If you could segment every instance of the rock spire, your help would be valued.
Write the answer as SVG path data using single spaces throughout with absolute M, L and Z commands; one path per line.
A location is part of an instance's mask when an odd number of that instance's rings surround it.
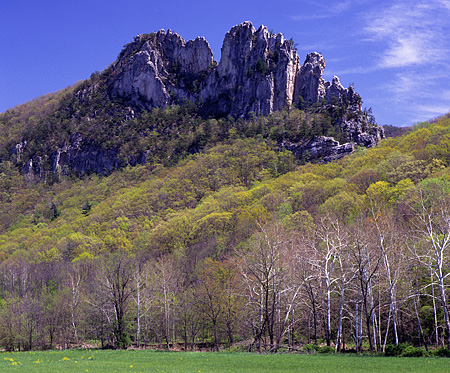
M 187 42 L 180 36 L 170 30 L 137 36 L 133 42 L 126 46 L 113 67 L 110 95 L 129 98 L 135 105 L 148 108 L 168 106 L 185 99 L 204 105 L 210 105 L 217 114 L 245 117 L 251 112 L 257 115 L 266 115 L 292 104 L 309 105 L 320 102 L 324 99 L 330 102 L 344 98 L 352 104 L 360 98 L 353 90 L 342 87 L 337 76 L 331 82 L 327 82 L 322 78 L 325 65 L 324 57 L 316 52 L 308 54 L 304 63 L 300 64 L 298 54 L 291 40 L 286 40 L 281 33 L 273 34 L 265 25 L 255 29 L 251 22 L 247 21 L 233 27 L 225 36 L 221 52 L 220 62 L 216 64 L 209 43 L 202 37 Z

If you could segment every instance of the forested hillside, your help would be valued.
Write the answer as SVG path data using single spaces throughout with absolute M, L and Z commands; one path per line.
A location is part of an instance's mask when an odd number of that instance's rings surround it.
M 44 182 L 25 175 L 5 154 L 0 165 L 0 345 L 8 350 L 81 346 L 96 343 L 114 347 L 182 344 L 187 348 L 237 346 L 244 349 L 277 351 L 287 346 L 295 349 L 312 342 L 323 342 L 339 350 L 350 344 L 356 349 L 383 350 L 385 345 L 406 342 L 419 346 L 450 345 L 450 321 L 448 305 L 450 194 L 450 115 L 431 123 L 420 123 L 404 136 L 383 140 L 376 148 L 358 148 L 354 154 L 328 164 L 302 164 L 288 150 L 280 150 L 273 138 L 304 129 L 297 123 L 311 124 L 317 116 L 297 109 L 276 112 L 267 117 L 245 120 L 200 118 L 185 112 L 190 105 L 153 111 L 144 115 L 162 118 L 154 136 L 135 136 L 114 137 L 114 133 L 103 132 L 110 141 L 129 141 L 120 146 L 139 145 L 139 141 L 156 141 L 164 135 L 157 158 L 113 172 L 108 176 L 86 173 L 80 179 L 71 174 L 58 173 Z M 24 107 L 3 117 L 4 138 L 16 141 L 14 131 L 37 130 L 40 118 L 16 119 L 22 127 L 6 126 L 14 115 L 19 118 Z M 46 140 L 65 126 L 47 128 Z M 47 99 L 49 113 L 56 116 L 50 95 Z M 127 126 L 110 128 L 127 134 Z M 178 153 L 163 149 L 184 149 Z M 189 151 L 196 146 L 203 152 Z M 37 139 L 34 147 L 43 146 Z

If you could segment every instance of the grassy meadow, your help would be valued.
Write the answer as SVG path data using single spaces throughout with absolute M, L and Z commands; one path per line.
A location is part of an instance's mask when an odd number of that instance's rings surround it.
M 64 351 L 46 351 L 1 353 L 0 372 L 7 372 L 19 371 L 28 372 L 158 372 L 190 372 L 194 373 L 211 372 L 286 372 L 290 371 L 301 372 L 450 372 L 450 360 L 445 358 L 418 358 L 339 355 L 313 355 L 285 354 L 263 355 L 247 353 L 180 352 L 162 352 L 146 350 L 135 351 L 109 350 L 66 350 Z

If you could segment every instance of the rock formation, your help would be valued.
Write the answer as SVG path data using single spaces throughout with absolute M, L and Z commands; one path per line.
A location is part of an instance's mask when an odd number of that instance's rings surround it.
M 325 65 L 323 56 L 315 52 L 308 54 L 302 65 L 292 40 L 285 40 L 281 33 L 274 34 L 263 25 L 256 30 L 250 22 L 243 22 L 226 33 L 221 51 L 220 63 L 215 62 L 209 43 L 202 36 L 188 42 L 174 32 L 161 30 L 155 33 L 138 35 L 133 42 L 125 46 L 118 58 L 102 75 L 106 94 L 113 99 L 119 98 L 124 104 L 123 110 L 125 118 L 134 118 L 135 112 L 173 105 L 187 100 L 195 103 L 203 112 L 217 116 L 231 116 L 235 118 L 266 115 L 293 105 L 316 113 L 323 111 L 333 112 L 338 107 L 341 116 L 333 118 L 333 126 L 346 135 L 348 142 L 341 144 L 333 138 L 321 136 L 311 139 L 295 139 L 283 140 L 278 146 L 291 150 L 299 158 L 314 161 L 332 161 L 352 152 L 355 144 L 368 147 L 376 145 L 384 135 L 383 129 L 370 121 L 368 113 L 362 112 L 361 99 L 352 87 L 344 88 L 336 76 L 329 83 L 322 78 Z M 25 164 L 24 173 L 40 173 L 42 158 L 51 166 L 53 173 L 72 171 L 84 173 L 93 172 L 107 174 L 121 165 L 119 161 L 119 149 L 107 150 L 80 133 L 72 133 L 70 138 L 47 155 L 36 155 Z M 27 144 L 25 140 L 10 151 L 19 161 Z M 98 87 L 94 85 L 76 93 L 81 102 Z M 145 163 L 146 152 L 130 163 Z
M 299 57 L 291 40 L 285 40 L 281 33 L 273 34 L 263 25 L 257 31 L 250 22 L 244 22 L 233 27 L 225 36 L 221 52 L 221 61 L 217 64 L 214 60 L 212 52 L 206 40 L 201 38 L 186 42 L 182 37 L 171 31 L 160 30 L 156 33 L 137 36 L 133 42 L 125 47 L 118 59 L 113 65 L 110 81 L 110 96 L 127 98 L 134 105 L 147 108 L 167 106 L 185 100 L 189 100 L 217 115 L 228 115 L 245 118 L 250 112 L 256 115 L 267 115 L 292 104 L 305 108 L 324 102 L 330 105 L 346 105 L 347 114 L 336 123 L 341 129 L 350 131 L 350 139 L 356 143 L 365 146 L 374 146 L 384 135 L 379 127 L 370 126 L 362 115 L 361 98 L 352 87 L 344 88 L 337 77 L 333 77 L 332 83 L 322 79 L 325 63 L 323 56 L 315 52 L 308 54 L 303 64 L 299 64 Z
M 355 145 L 353 142 L 344 143 L 342 145 L 332 137 L 319 136 L 310 140 L 294 142 L 285 141 L 281 145 L 281 147 L 290 151 L 298 158 L 306 161 L 311 160 L 319 160 L 322 162 L 329 162 L 337 160 L 346 155 L 350 154 L 354 151 Z
M 225 36 L 221 52 L 221 61 L 217 64 L 214 60 L 210 46 L 204 38 L 200 38 L 186 42 L 182 37 L 171 31 L 160 30 L 156 33 L 137 36 L 134 41 L 125 47 L 118 60 L 113 64 L 110 95 L 128 98 L 138 106 L 143 104 L 146 108 L 167 106 L 186 98 L 199 104 L 207 103 L 220 113 L 237 117 L 244 117 L 250 112 L 260 115 L 266 115 L 292 104 L 307 105 L 318 103 L 324 99 L 329 102 L 345 98 L 351 105 L 360 98 L 352 88 L 346 89 L 341 85 L 338 78 L 334 77 L 332 82 L 325 82 L 322 77 L 325 66 L 324 58 L 318 53 L 309 53 L 301 66 L 292 40 L 285 40 L 281 33 L 273 34 L 263 25 L 257 31 L 250 22 L 244 22 L 233 27 Z
M 257 31 L 249 21 L 234 27 L 226 34 L 221 52 L 221 60 L 214 72 L 209 75 L 200 93 L 201 98 L 218 108 L 220 112 L 237 117 L 245 117 L 249 112 L 253 112 L 257 115 L 266 115 L 292 104 L 294 96 L 295 82 L 299 67 L 299 58 L 293 46 L 291 41 L 285 40 L 282 34 L 273 35 L 262 25 Z
M 23 173 L 30 176 L 35 176 L 39 179 L 45 177 L 46 169 L 45 165 L 49 164 L 52 170 L 47 170 L 54 174 L 67 174 L 71 171 L 81 174 L 85 174 L 94 173 L 106 175 L 110 173 L 121 166 L 119 160 L 119 154 L 118 150 L 112 149 L 105 149 L 101 146 L 85 138 L 79 133 L 75 133 L 70 136 L 70 140 L 62 142 L 52 153 L 41 156 L 35 156 L 27 161 L 23 168 Z M 10 150 L 10 154 L 16 154 L 15 150 L 17 146 Z M 23 145 L 22 149 L 26 148 L 26 141 Z M 141 162 L 134 163 L 145 163 L 145 159 Z
M 184 99 L 195 100 L 197 90 L 188 84 L 188 80 L 199 78 L 204 75 L 213 62 L 212 52 L 206 40 L 200 37 L 192 41 L 187 42 L 179 35 L 170 31 L 161 30 L 155 34 L 143 35 L 136 36 L 134 41 L 125 47 L 118 59 L 113 65 L 110 94 L 114 96 L 121 96 L 129 99 L 138 106 L 143 106 L 149 109 L 153 107 L 163 107 L 174 103 L 174 97 L 178 100 Z

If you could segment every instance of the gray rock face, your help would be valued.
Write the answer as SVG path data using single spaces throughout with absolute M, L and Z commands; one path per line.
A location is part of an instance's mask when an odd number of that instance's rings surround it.
M 84 174 L 94 173 L 107 175 L 120 166 L 118 151 L 113 149 L 105 149 L 99 145 L 84 139 L 78 132 L 70 136 L 70 140 L 59 145 L 53 153 L 44 157 L 36 156 L 28 160 L 22 171 L 29 177 L 35 176 L 39 179 L 46 177 L 43 165 L 45 163 L 51 165 L 51 172 L 54 174 L 67 174 L 69 170 Z
M 329 162 L 337 160 L 353 152 L 355 147 L 355 144 L 351 142 L 341 144 L 332 137 L 320 136 L 306 142 L 285 142 L 281 144 L 282 148 L 289 150 L 298 158 L 307 161 L 312 161 Z
M 215 73 L 210 75 L 203 88 L 201 94 L 202 99 L 210 102 L 218 107 L 220 112 L 231 115 L 235 117 L 246 116 L 249 112 L 253 112 L 257 115 L 266 115 L 292 104 L 293 100 L 295 79 L 299 66 L 299 58 L 291 42 L 284 39 L 282 34 L 271 34 L 266 27 L 261 26 L 257 31 L 250 22 L 245 22 L 232 28 L 226 35 L 223 43 L 221 59 Z
M 338 141 L 331 137 L 320 136 L 320 137 L 314 139 L 306 145 L 305 151 L 309 152 L 312 159 L 320 159 L 324 162 L 328 162 L 336 160 L 342 158 L 342 157 L 351 153 L 354 151 L 354 143 L 347 143 L 340 145 Z
M 118 60 L 113 66 L 110 95 L 128 98 L 133 102 L 148 107 L 163 107 L 185 99 L 201 104 L 206 102 L 220 114 L 236 117 L 244 117 L 250 112 L 260 115 L 267 115 L 294 103 L 301 106 L 310 105 L 320 102 L 324 99 L 329 102 L 345 98 L 351 103 L 359 97 L 351 88 L 345 90 L 336 76 L 332 82 L 327 82 L 322 78 L 325 65 L 324 57 L 316 52 L 308 54 L 304 63 L 300 65 L 298 55 L 292 41 L 284 39 L 281 33 L 273 34 L 263 25 L 257 31 L 250 22 L 245 22 L 233 27 L 225 36 L 221 52 L 221 59 L 218 65 L 214 61 L 212 52 L 206 40 L 200 37 L 192 41 L 187 42 L 179 35 L 170 31 L 161 30 L 154 34 L 137 36 L 131 44 L 127 45 Z
M 291 40 L 285 40 L 281 33 L 274 34 L 262 25 L 257 31 L 249 21 L 236 25 L 225 35 L 219 64 L 215 63 L 210 47 L 203 37 L 187 42 L 177 34 L 170 31 L 136 37 L 134 41 L 126 47 L 113 69 L 111 95 L 124 97 L 147 108 L 167 106 L 187 99 L 207 108 L 214 114 L 244 118 L 251 113 L 258 115 L 267 115 L 293 104 L 301 108 L 307 108 L 319 103 L 330 108 L 334 106 L 345 107 L 345 113 L 333 124 L 348 134 L 349 142 L 368 147 L 376 145 L 384 136 L 383 128 L 372 125 L 362 111 L 361 98 L 352 87 L 344 88 L 336 76 L 329 82 L 323 79 L 325 60 L 321 54 L 314 52 L 307 55 L 302 65 Z M 352 151 L 355 145 L 345 144 L 341 145 L 330 138 L 320 137 L 307 144 L 299 143 L 289 148 L 303 147 L 305 151 L 297 151 L 298 155 L 311 154 L 310 158 L 336 159 Z
M 14 155 L 16 159 L 16 163 L 20 161 L 23 154 L 25 147 L 26 149 L 27 141 L 25 140 L 24 139 L 21 143 L 17 144 L 11 149 L 10 150 L 9 155 L 10 153 L 10 156 Z
M 68 170 L 76 170 L 81 173 L 94 173 L 106 175 L 119 167 L 118 155 L 118 151 L 105 149 L 97 144 L 95 144 L 88 140 L 84 140 L 80 133 L 76 133 L 71 136 L 69 142 L 65 142 L 59 146 L 55 152 L 51 155 L 52 173 L 67 173 Z
M 113 66 L 110 95 L 125 97 L 138 106 L 143 106 L 147 108 L 167 106 L 183 98 L 193 101 L 195 98 L 194 94 L 196 90 L 186 86 L 185 81 L 196 78 L 202 72 L 206 72 L 213 62 L 212 52 L 206 40 L 200 37 L 192 41 L 187 42 L 179 35 L 170 31 L 161 30 L 154 34 L 137 36 L 131 44 L 127 45 Z
M 296 103 L 302 103 L 299 101 L 302 101 L 308 105 L 319 102 L 326 94 L 326 90 L 325 83 L 322 77 L 325 66 L 325 61 L 322 55 L 315 52 L 307 55 L 306 59 L 300 68 L 299 72 L 296 76 L 294 96 Z
M 187 42 L 179 35 L 170 31 L 161 30 L 155 34 L 137 36 L 133 42 L 127 45 L 113 66 L 110 95 L 128 98 L 133 103 L 149 108 L 167 106 L 185 99 L 195 102 L 199 105 L 212 107 L 215 114 L 230 115 L 234 117 L 245 117 L 251 112 L 257 115 L 266 115 L 292 104 L 302 107 L 307 107 L 324 101 L 330 104 L 341 104 L 345 101 L 346 105 L 355 112 L 361 111 L 361 99 L 352 87 L 344 88 L 336 76 L 330 83 L 322 78 L 326 60 L 317 52 L 308 54 L 303 64 L 299 64 L 299 58 L 291 40 L 285 40 L 281 33 L 273 34 L 263 25 L 257 30 L 247 21 L 232 28 L 225 36 L 221 52 L 220 64 L 215 63 L 209 44 L 201 37 Z

